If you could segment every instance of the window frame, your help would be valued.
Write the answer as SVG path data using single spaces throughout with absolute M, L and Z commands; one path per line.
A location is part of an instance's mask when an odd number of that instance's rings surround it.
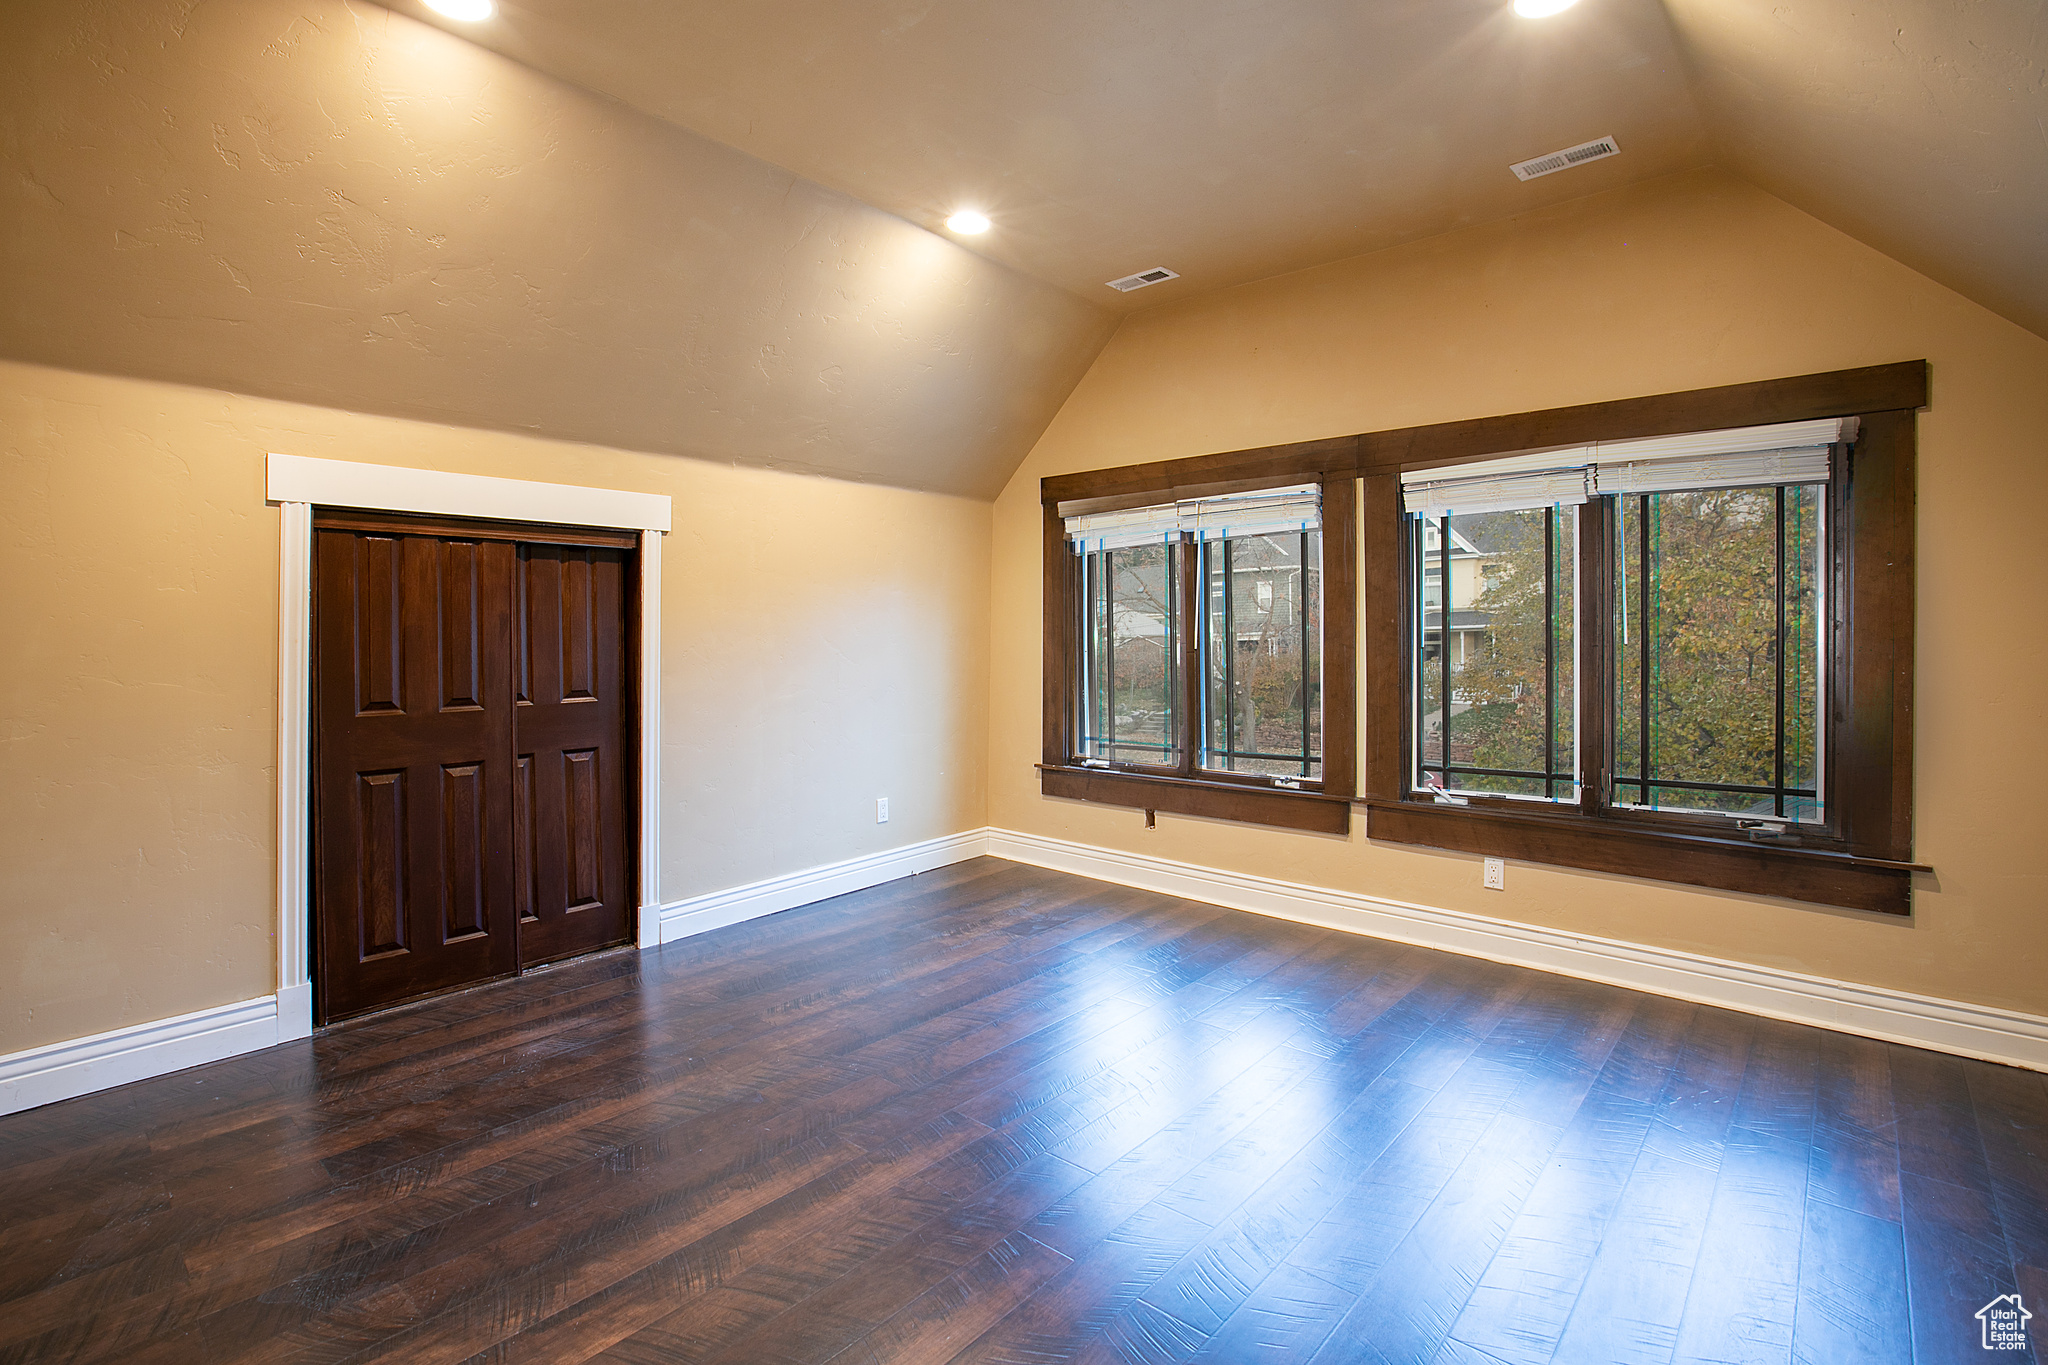
M 1391 432 L 1366 438 L 1363 449 L 1366 579 L 1398 585 L 1393 611 L 1370 609 L 1366 621 L 1368 756 L 1365 799 L 1369 837 L 1884 913 L 1910 914 L 1912 860 L 1911 739 L 1914 581 L 1915 411 L 1926 404 L 1927 368 L 1923 361 Z M 1488 459 L 1517 450 L 1849 415 L 1860 419 L 1857 440 L 1841 449 L 1829 493 L 1826 829 L 1786 831 L 1797 843 L 1760 842 L 1735 834 L 1721 817 L 1631 810 L 1610 805 L 1614 777 L 1611 729 L 1612 649 L 1582 646 L 1579 676 L 1583 796 L 1577 805 L 1478 799 L 1446 805 L 1412 787 L 1413 756 L 1404 716 L 1410 704 L 1401 472 Z M 1601 498 L 1580 516 L 1580 626 L 1590 644 L 1613 616 L 1613 538 L 1619 508 Z
M 1317 442 L 1304 465 L 1282 453 L 1267 473 L 1218 479 L 1148 481 L 1135 471 L 1162 468 L 1150 465 L 1040 481 L 1044 524 L 1044 698 L 1041 791 L 1049 796 L 1333 834 L 1348 834 L 1356 782 L 1356 638 L 1357 502 L 1349 445 Z M 1184 536 L 1175 559 L 1181 635 L 1181 762 L 1176 769 L 1136 763 L 1106 767 L 1084 763 L 1076 754 L 1078 735 L 1074 682 L 1081 644 L 1074 633 L 1081 607 L 1080 557 L 1068 550 L 1065 517 L 1306 483 L 1318 484 L 1322 498 L 1322 579 L 1321 690 L 1322 778 L 1289 778 L 1283 787 L 1266 775 L 1205 770 L 1195 766 L 1200 718 L 1200 637 L 1207 628 L 1198 554 Z M 1238 453 L 1252 460 L 1297 448 Z
M 1352 801 L 1363 806 L 1369 839 L 1441 848 L 1888 914 L 1910 914 L 1911 875 L 1932 869 L 1912 860 L 1912 738 L 1915 560 L 1916 411 L 1928 405 L 1928 364 L 1911 361 L 1324 439 L 1042 478 L 1044 584 L 1041 791 L 1050 796 L 1345 835 Z M 1853 415 L 1860 432 L 1831 488 L 1827 778 L 1834 838 L 1795 846 L 1751 842 L 1649 812 L 1590 813 L 1582 807 L 1513 809 L 1438 804 L 1409 790 L 1401 472 L 1482 461 L 1518 451 Z M 1324 779 L 1322 791 L 1277 789 L 1219 775 L 1196 778 L 1083 768 L 1072 759 L 1068 631 L 1076 603 L 1062 515 L 1315 481 L 1324 499 Z M 1588 785 L 1610 788 L 1605 725 L 1581 738 Z M 1580 609 L 1587 621 L 1604 621 L 1612 608 L 1584 584 Z M 1589 696 L 1609 697 L 1613 679 L 1603 671 L 1578 678 Z M 1589 732 L 1604 706 L 1582 708 Z M 1363 688 L 1363 736 L 1355 707 Z M 1361 614 L 1359 584 L 1372 589 Z
M 1455 540 L 1463 534 L 1445 526 L 1443 518 L 1425 519 L 1411 515 L 1404 518 L 1402 606 L 1405 631 L 1413 631 L 1420 617 L 1424 641 L 1419 658 L 1413 650 L 1405 663 L 1407 722 L 1419 722 L 1424 715 L 1413 680 L 1435 670 L 1447 702 L 1457 704 L 1457 690 L 1449 685 L 1455 669 L 1469 663 L 1472 646 L 1468 635 L 1453 652 L 1451 643 L 1463 633 L 1455 618 Z M 1555 787 L 1574 778 L 1558 770 L 1557 707 L 1546 677 L 1545 771 L 1495 772 L 1490 775 L 1543 782 L 1546 795 L 1536 800 L 1555 803 Z M 1544 509 L 1546 604 L 1552 602 L 1557 578 L 1555 553 L 1556 517 L 1563 509 Z M 1437 584 L 1438 654 L 1427 654 L 1427 619 L 1430 608 L 1429 584 Z M 1557 662 L 1555 616 L 1546 622 L 1546 673 L 1554 673 Z M 1438 768 L 1447 783 L 1451 769 L 1448 728 L 1445 724 Z M 1416 755 L 1409 729 L 1409 778 L 1431 766 Z M 1470 553 L 1482 559 L 1479 576 L 1488 588 L 1497 579 L 1476 545 Z M 1577 756 L 1579 723 L 1574 710 L 1570 751 Z M 1435 533 L 1437 550 L 1427 549 L 1431 531 Z M 1576 585 L 1578 554 L 1573 555 L 1573 580 Z

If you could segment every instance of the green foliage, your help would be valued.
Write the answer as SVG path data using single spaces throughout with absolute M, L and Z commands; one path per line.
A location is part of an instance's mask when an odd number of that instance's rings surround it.
M 1556 678 L 1546 679 L 1546 631 L 1551 624 L 1546 602 L 1546 517 L 1542 511 L 1520 511 L 1457 518 L 1457 529 L 1488 555 L 1485 585 L 1471 607 L 1490 619 L 1477 656 L 1452 674 L 1453 694 L 1476 709 L 1453 716 L 1448 727 L 1454 754 L 1469 741 L 1473 766 L 1546 771 L 1547 686 L 1556 687 L 1559 753 L 1554 757 L 1556 770 L 1569 770 L 1571 752 L 1572 672 L 1570 566 L 1575 547 L 1568 514 L 1562 514 L 1558 552 Z M 1512 779 L 1481 778 L 1465 784 L 1483 789 L 1541 794 L 1540 787 Z
M 1617 695 L 1612 699 L 1617 773 L 1636 776 L 1647 740 L 1652 773 L 1666 779 L 1765 786 L 1775 782 L 1778 623 L 1776 498 L 1771 489 L 1732 489 L 1660 494 L 1649 497 L 1646 555 L 1643 498 L 1622 499 L 1615 620 L 1584 626 L 1612 632 Z M 1486 586 L 1470 607 L 1489 618 L 1479 655 L 1452 673 L 1454 694 L 1473 708 L 1452 716 L 1448 729 L 1453 761 L 1484 767 L 1543 771 L 1546 716 L 1545 631 L 1552 631 L 1558 733 L 1557 768 L 1570 767 L 1573 663 L 1571 568 L 1577 550 L 1562 512 L 1552 585 L 1558 614 L 1545 615 L 1545 520 L 1542 512 L 1510 512 L 1458 518 L 1455 526 L 1489 556 Z M 1788 786 L 1812 785 L 1817 711 L 1816 588 L 1820 574 L 1819 497 L 1814 489 L 1787 490 L 1785 775 Z M 1757 806 L 1760 797 L 1664 789 L 1654 803 L 1743 811 Z M 1532 790 L 1516 779 L 1472 779 L 1460 784 L 1484 790 Z M 1646 667 L 1649 707 L 1642 715 Z
M 1655 777 L 1768 786 L 1775 781 L 1777 666 L 1776 498 L 1771 489 L 1730 489 L 1667 494 L 1628 500 L 1622 521 L 1628 628 L 1618 659 L 1618 771 L 1638 776 L 1645 741 Z M 1818 505 L 1812 493 L 1788 489 L 1786 615 L 1788 644 L 1785 748 L 1788 784 L 1810 783 L 1816 706 L 1812 685 L 1817 659 L 1813 624 Z M 1740 812 L 1758 804 L 1755 797 L 1669 791 L 1657 795 L 1656 805 L 1700 805 Z M 1648 715 L 1642 714 L 1647 669 Z

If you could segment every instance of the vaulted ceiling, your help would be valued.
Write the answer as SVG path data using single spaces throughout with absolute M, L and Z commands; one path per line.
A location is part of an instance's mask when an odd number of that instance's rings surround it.
M 985 497 L 999 491 L 1125 313 L 1716 162 L 2034 331 L 2048 336 L 2048 0 L 1586 0 L 1548 20 L 1522 20 L 1501 0 L 509 0 L 490 21 L 460 25 L 406 0 L 13 0 L 0 6 L 0 356 L 369 411 Z M 1609 134 L 1621 154 L 1525 183 L 1508 164 Z M 953 238 L 940 224 L 963 205 L 997 220 L 985 237 Z M 1161 264 L 1183 277 L 1127 295 L 1103 282 Z
M 503 0 L 500 19 L 460 28 L 478 41 L 917 222 L 937 226 L 958 203 L 982 207 L 999 227 L 969 247 L 1092 300 L 1124 309 L 1313 265 L 1705 162 L 1709 150 L 1659 0 L 1592 0 L 1541 25 L 1516 17 L 1503 0 L 1052 0 L 955 4 L 924 0 Z M 1622 159 L 1524 185 L 1508 164 L 1611 133 L 1627 151 Z M 1181 272 L 1184 281 L 1122 296 L 1104 282 L 1159 264 Z
M 0 47 L 10 65 L 0 89 L 0 356 L 85 371 L 167 380 L 329 407 L 980 497 L 997 493 L 1108 337 L 1115 315 L 838 191 L 360 0 L 12 0 L 0 5 Z
M 999 226 L 969 247 L 1101 305 L 1129 310 L 1403 242 L 1714 161 L 2038 332 L 2048 332 L 2048 0 L 1586 0 L 1548 20 L 1520 19 L 1503 0 L 1039 0 L 1031 5 L 891 0 L 501 0 L 497 18 L 471 26 L 438 19 L 417 0 L 390 1 L 487 46 L 916 222 L 936 227 L 955 205 L 982 207 Z M 1611 133 L 1624 154 L 1526 184 L 1509 174 L 1509 164 Z M 1121 296 L 1103 282 L 1160 264 L 1184 279 Z
M 1719 162 L 1759 186 L 2041 335 L 2048 335 L 2048 0 L 1666 0 L 1693 74 L 1692 87 Z

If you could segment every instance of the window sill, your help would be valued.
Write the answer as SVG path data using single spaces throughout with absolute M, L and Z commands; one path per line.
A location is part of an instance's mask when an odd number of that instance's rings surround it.
M 1850 854 L 1648 829 L 1587 817 L 1574 811 L 1521 812 L 1381 799 L 1367 801 L 1367 838 L 1441 848 L 1896 915 L 1910 914 L 1911 873 L 1933 870 L 1925 865 L 1855 856 Z
M 1349 834 L 1351 799 L 1315 791 L 1296 791 L 1230 782 L 1209 782 L 1185 778 L 1046 764 L 1040 763 L 1041 791 L 1046 796 L 1338 835 Z

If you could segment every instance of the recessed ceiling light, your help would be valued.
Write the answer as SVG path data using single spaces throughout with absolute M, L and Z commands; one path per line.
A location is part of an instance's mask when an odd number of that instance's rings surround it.
M 429 8 L 451 19 L 464 22 L 475 22 L 491 18 L 495 8 L 492 0 L 424 0 Z
M 946 227 L 957 234 L 968 235 L 976 235 L 988 231 L 992 222 L 984 215 L 974 210 L 962 210 L 955 213 L 946 220 Z
M 1514 0 L 1513 8 L 1518 15 L 1531 18 L 1546 17 L 1559 13 L 1575 4 L 1577 0 Z

